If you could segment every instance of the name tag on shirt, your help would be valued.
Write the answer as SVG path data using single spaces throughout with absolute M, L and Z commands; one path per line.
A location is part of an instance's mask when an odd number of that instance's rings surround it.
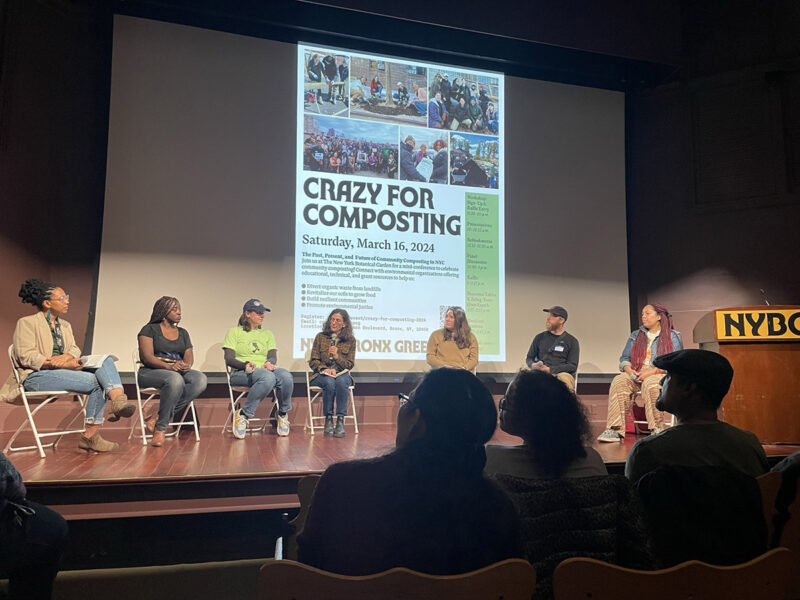
M 557 345 L 552 349 L 556 352 L 563 352 L 565 348 L 564 347 L 563 345 Z

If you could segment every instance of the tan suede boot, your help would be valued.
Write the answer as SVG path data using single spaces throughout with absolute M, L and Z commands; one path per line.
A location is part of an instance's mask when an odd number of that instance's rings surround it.
M 86 452 L 92 452 L 101 453 L 116 450 L 120 445 L 116 442 L 108 441 L 102 438 L 99 432 L 94 434 L 91 438 L 87 438 L 82 434 L 78 446 L 79 449 Z
M 118 395 L 115 399 L 108 401 L 109 411 L 108 421 L 114 422 L 119 420 L 121 417 L 128 418 L 132 416 L 135 412 L 136 408 L 135 404 L 129 402 L 127 395 L 123 394 Z

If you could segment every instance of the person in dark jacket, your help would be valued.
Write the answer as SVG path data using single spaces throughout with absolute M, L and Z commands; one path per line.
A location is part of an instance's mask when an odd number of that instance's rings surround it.
M 447 145 L 446 141 L 439 139 L 434 142 L 433 147 L 436 153 L 433 159 L 433 170 L 430 179 L 431 183 L 447 184 L 447 179 L 448 157 Z
M 335 105 L 335 96 L 333 82 L 337 79 L 338 71 L 337 62 L 335 57 L 331 55 L 326 55 L 322 60 L 323 71 L 325 80 L 328 86 L 328 102 Z
M 464 166 L 467 173 L 466 177 L 464 179 L 464 185 L 475 187 L 488 187 L 488 177 L 484 169 L 470 157 Z
M 0 571 L 9 576 L 8 595 L 9 600 L 47 600 L 51 599 L 53 582 L 59 569 L 60 560 L 67 543 L 68 532 L 66 521 L 57 513 L 44 506 L 26 500 L 26 489 L 20 474 L 4 454 L 0 453 Z
M 458 130 L 459 126 L 463 126 L 468 130 L 472 123 L 469 116 L 469 112 L 464 97 L 462 96 L 455 107 L 452 112 L 452 120 L 450 126 L 450 130 L 454 131 Z
M 310 81 L 321 84 L 324 77 L 323 67 L 318 54 L 313 54 L 307 66 L 307 74 Z M 322 98 L 321 85 L 316 91 L 316 99 L 317 103 L 321 102 Z
M 450 101 L 452 88 L 452 84 L 449 80 L 449 76 L 445 74 L 443 77 L 441 84 L 441 97 L 446 106 L 450 107 Z
M 474 97 L 470 99 L 470 103 L 468 109 L 469 119 L 471 122 L 470 129 L 474 131 L 482 131 L 484 127 L 483 122 L 483 117 L 481 109 L 477 104 L 476 100 Z
M 494 433 L 498 416 L 494 401 L 488 389 L 470 372 L 462 369 L 441 368 L 428 372 L 398 413 L 396 449 L 385 456 L 333 464 L 323 474 L 315 490 L 305 526 L 297 541 L 299 560 L 314 567 L 346 575 L 375 574 L 396 566 L 438 575 L 464 573 L 510 558 L 521 556 L 523 551 L 517 514 L 511 502 L 482 472 L 486 459 L 484 445 Z
M 412 136 L 408 136 L 400 146 L 400 179 L 414 181 L 426 181 L 424 177 L 417 171 L 414 157 L 412 153 L 415 146 L 415 141 Z
M 490 99 L 483 85 L 481 85 L 479 91 L 478 99 L 479 97 L 478 103 L 484 116 L 485 116 L 490 102 Z

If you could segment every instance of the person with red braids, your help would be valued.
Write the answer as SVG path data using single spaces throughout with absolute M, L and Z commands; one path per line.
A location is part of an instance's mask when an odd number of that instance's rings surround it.
M 632 405 L 635 394 L 641 392 L 644 403 L 646 417 L 651 434 L 658 434 L 663 428 L 663 413 L 654 407 L 660 392 L 660 384 L 664 371 L 654 366 L 652 361 L 657 357 L 683 348 L 681 333 L 673 329 L 672 316 L 662 304 L 653 303 L 645 306 L 642 311 L 642 326 L 631 333 L 620 358 L 620 374 L 613 379 L 610 387 L 606 430 L 596 439 L 602 442 L 614 442 L 623 441 L 625 436 L 625 418 Z

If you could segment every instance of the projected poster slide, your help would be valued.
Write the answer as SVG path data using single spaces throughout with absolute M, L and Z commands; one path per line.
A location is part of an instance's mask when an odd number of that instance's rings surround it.
M 505 361 L 504 273 L 503 130 L 500 120 L 494 133 L 482 113 L 469 123 L 462 121 L 451 130 L 450 114 L 441 98 L 445 75 L 461 86 L 484 85 L 487 96 L 501 114 L 503 80 L 500 74 L 470 72 L 431 64 L 405 63 L 402 59 L 360 55 L 356 52 L 299 46 L 298 85 L 300 102 L 297 127 L 298 151 L 294 318 L 294 358 L 304 358 L 330 311 L 338 307 L 349 311 L 358 343 L 359 358 L 424 360 L 430 333 L 442 327 L 447 306 L 463 306 L 479 343 L 482 360 Z M 348 114 L 336 116 L 317 111 L 307 91 L 309 64 L 315 55 L 347 58 L 350 69 Z M 439 126 L 427 119 L 432 106 L 443 118 Z M 436 84 L 438 98 L 431 98 L 428 87 Z M 327 97 L 322 88 L 323 108 Z

